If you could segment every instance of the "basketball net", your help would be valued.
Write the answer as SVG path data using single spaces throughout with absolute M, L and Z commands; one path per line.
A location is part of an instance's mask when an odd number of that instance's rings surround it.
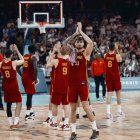
M 45 26 L 46 23 L 47 25 L 47 22 L 37 22 L 39 30 L 40 30 L 40 34 L 42 34 L 46 33 Z

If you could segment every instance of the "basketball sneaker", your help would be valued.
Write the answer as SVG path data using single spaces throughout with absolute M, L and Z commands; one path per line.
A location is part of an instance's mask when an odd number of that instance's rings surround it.
M 35 117 L 35 113 L 34 112 L 30 112 L 30 116 L 31 116 Z
M 90 140 L 92 140 L 96 139 L 99 135 L 99 131 L 93 130 L 92 134 L 90 138 Z
M 53 130 L 58 129 L 58 127 L 57 123 L 53 123 L 53 122 L 49 124 L 49 128 L 53 129 L 55 129 Z
M 109 119 L 113 118 L 113 115 L 111 113 L 107 113 L 106 116 L 107 119 Z
M 26 113 L 25 117 L 25 121 L 32 120 L 32 116 L 31 115 L 27 115 Z
M 46 125 L 52 122 L 52 118 L 48 117 L 47 118 L 43 123 L 45 125 Z
M 13 126 L 15 125 L 10 125 L 10 129 L 13 129 Z
M 125 113 L 121 112 L 118 112 L 117 115 L 118 117 L 125 118 Z
M 72 131 L 71 136 L 69 140 L 77 140 L 77 136 L 74 131 L 73 133 Z
M 63 125 L 58 127 L 58 131 L 59 130 L 67 131 L 71 129 L 70 128 L 69 124 L 64 125 L 63 123 Z

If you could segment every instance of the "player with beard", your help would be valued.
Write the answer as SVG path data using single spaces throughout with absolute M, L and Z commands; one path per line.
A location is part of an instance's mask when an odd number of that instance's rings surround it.
M 71 123 L 71 136 L 70 140 L 75 140 L 77 139 L 76 130 L 76 111 L 78 98 L 79 96 L 83 107 L 83 108 L 87 115 L 91 123 L 92 128 L 93 132 L 90 138 L 90 139 L 94 139 L 98 137 L 99 136 L 99 132 L 97 129 L 95 118 L 90 108 L 90 106 L 88 101 L 89 95 L 88 80 L 87 69 L 88 71 L 87 64 L 90 58 L 91 53 L 93 49 L 93 43 L 91 39 L 82 31 L 82 25 L 79 21 L 77 24 L 77 27 L 78 25 L 76 33 L 70 38 L 69 39 L 69 40 L 73 40 L 71 39 L 78 34 L 81 34 L 76 37 L 74 44 L 74 46 L 77 50 L 76 61 L 77 62 L 71 65 L 70 65 L 69 84 L 68 98 L 70 103 L 71 109 L 70 121 Z M 85 49 L 84 50 L 84 45 L 85 45 L 84 41 L 88 42 L 87 43 L 87 45 Z M 68 44 L 68 40 L 67 41 Z

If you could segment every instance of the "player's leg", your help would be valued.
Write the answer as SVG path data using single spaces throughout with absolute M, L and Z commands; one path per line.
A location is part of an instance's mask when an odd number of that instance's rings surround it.
M 117 103 L 117 113 L 118 117 L 125 117 L 125 115 L 122 111 L 121 106 L 121 91 L 119 90 L 120 91 L 116 91 Z
M 32 120 L 32 115 L 33 114 L 35 113 L 32 113 L 31 115 L 31 110 L 32 112 L 34 111 L 30 109 L 32 108 L 32 96 L 34 95 L 30 94 L 27 94 L 26 107 L 26 113 L 25 120 Z
M 79 96 L 78 99 L 76 112 L 76 118 L 79 119 L 80 117 L 80 101 L 81 103 Z
M 14 122 L 13 118 L 12 117 L 12 113 L 11 109 L 12 103 L 6 103 L 6 109 L 7 107 L 6 111 L 8 119 L 10 126 L 11 130 L 13 128 Z
M 76 134 L 76 113 L 77 103 L 70 103 L 71 111 L 70 117 L 71 127 L 71 136 L 70 140 L 76 140 L 77 135 Z
M 0 110 L 4 110 L 3 103 L 2 102 L 2 98 L 1 87 L 0 90 Z
M 16 105 L 15 113 L 14 126 L 15 129 L 19 128 L 19 122 L 20 112 L 21 114 L 22 103 L 21 102 L 17 102 Z
M 63 94 L 62 97 L 61 103 L 62 103 L 64 111 L 65 118 L 62 125 L 61 124 L 59 128 L 58 126 L 58 130 L 70 130 L 69 122 L 70 112 L 69 113 L 70 108 L 67 96 L 67 92 L 66 94 Z
M 89 120 L 90 120 L 93 132 L 90 138 L 90 139 L 94 139 L 98 137 L 99 135 L 99 131 L 97 129 L 95 118 L 95 116 L 94 116 L 90 107 L 88 99 L 89 97 L 88 93 L 89 95 L 88 86 L 86 85 L 84 86 L 79 87 L 79 94 L 83 108 L 87 115 Z

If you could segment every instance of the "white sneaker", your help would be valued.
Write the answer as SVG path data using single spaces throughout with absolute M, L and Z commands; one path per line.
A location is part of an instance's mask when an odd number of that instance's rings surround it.
M 109 119 L 113 118 L 113 115 L 111 113 L 107 113 L 106 116 L 107 119 Z
M 117 115 L 119 117 L 125 118 L 125 113 L 121 112 L 118 112 Z
M 68 124 L 64 125 L 64 123 L 62 126 L 58 127 L 58 130 L 67 131 L 71 130 L 70 129 L 70 125 Z
M 48 117 L 43 123 L 45 125 L 47 125 L 51 123 L 52 122 L 52 118 Z

